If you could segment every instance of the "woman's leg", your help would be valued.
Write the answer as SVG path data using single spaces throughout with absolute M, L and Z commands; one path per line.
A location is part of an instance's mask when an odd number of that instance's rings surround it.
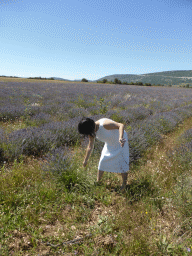
M 121 188 L 121 190 L 124 190 L 126 186 L 128 173 L 121 173 L 123 182 Z
M 104 171 L 102 171 L 98 170 L 97 181 L 98 183 L 100 181 L 103 175 Z

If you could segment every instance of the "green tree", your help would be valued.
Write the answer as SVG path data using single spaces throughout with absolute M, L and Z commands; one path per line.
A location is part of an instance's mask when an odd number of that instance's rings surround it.
M 114 80 L 115 85 L 116 84 L 122 84 L 121 80 L 120 80 L 116 78 Z
M 80 81 L 83 82 L 87 82 L 89 81 L 85 78 L 84 78 Z
M 141 82 L 137 82 L 134 84 L 139 85 L 141 85 L 142 87 L 143 83 Z
M 107 79 L 103 79 L 102 82 L 103 83 L 107 83 L 109 81 Z

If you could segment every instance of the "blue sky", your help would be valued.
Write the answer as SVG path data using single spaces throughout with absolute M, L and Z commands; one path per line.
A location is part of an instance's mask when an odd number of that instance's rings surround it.
M 186 0 L 69 0 L 0 0 L 0 75 L 27 77 L 31 76 L 52 77 L 59 77 L 73 80 L 85 78 L 92 80 L 98 79 L 105 76 L 115 74 L 140 74 L 173 70 L 192 70 L 192 0 Z

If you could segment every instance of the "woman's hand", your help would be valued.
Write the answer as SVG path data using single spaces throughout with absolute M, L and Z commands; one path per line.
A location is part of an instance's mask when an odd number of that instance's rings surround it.
M 126 139 L 124 138 L 120 139 L 119 140 L 120 145 L 121 143 L 121 147 L 123 147 L 125 142 L 126 142 Z

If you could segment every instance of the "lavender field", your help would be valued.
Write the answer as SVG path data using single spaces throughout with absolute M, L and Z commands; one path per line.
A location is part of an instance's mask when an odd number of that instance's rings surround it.
M 145 86 L 52 81 L 0 78 L 0 224 L 0 255 L 187 255 L 192 251 L 191 228 L 192 195 L 191 190 L 192 126 L 192 89 L 188 88 L 156 87 L 145 87 Z M 103 144 L 97 140 L 86 170 L 82 166 L 87 140 L 78 134 L 77 126 L 82 117 L 90 117 L 96 120 L 105 117 L 124 123 L 128 136 L 130 151 L 130 168 L 126 193 L 122 195 L 118 189 L 120 185 L 120 176 L 108 173 L 100 186 L 95 185 L 98 162 Z M 80 239 L 78 243 L 74 242 L 76 238 Z M 64 241 L 73 241 L 65 244 Z
M 192 90 L 185 88 L 153 87 L 133 86 L 127 85 L 97 84 L 56 82 L 20 80 L 12 80 L 5 79 L 0 81 L 0 118 L 1 126 L 0 135 L 1 155 L 0 157 L 1 161 L 12 161 L 22 155 L 27 155 L 42 156 L 51 149 L 55 149 L 63 146 L 68 147 L 75 145 L 82 141 L 77 131 L 77 126 L 79 121 L 83 116 L 90 117 L 96 120 L 103 117 L 107 117 L 125 124 L 129 136 L 131 155 L 131 162 L 139 158 L 146 149 L 161 139 L 162 135 L 172 130 L 181 122 L 192 115 Z M 12 129 L 8 130 L 5 124 L 8 122 L 16 122 Z M 102 145 L 98 143 L 97 148 L 101 149 Z M 22 123 L 19 127 L 19 122 Z

